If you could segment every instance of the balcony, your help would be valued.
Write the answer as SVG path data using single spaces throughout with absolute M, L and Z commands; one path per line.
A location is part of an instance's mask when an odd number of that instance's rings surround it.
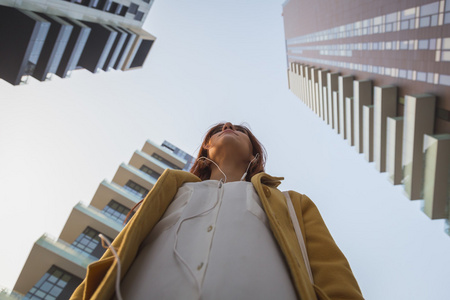
M 150 191 L 156 182 L 154 178 L 141 171 L 135 167 L 122 163 L 119 168 L 114 177 L 112 181 L 117 184 L 123 187 L 129 180 L 131 180 Z M 132 194 L 130 191 L 126 193 Z
M 5 287 L 0 286 L 0 300 L 19 300 L 23 299 L 24 295 L 18 293 L 14 291 L 12 291 Z
M 143 165 L 145 165 L 153 170 L 158 173 L 161 174 L 169 167 L 157 159 L 144 152 L 137 150 L 135 152 L 130 160 L 129 164 L 134 167 L 138 169 Z M 150 178 L 153 178 L 149 174 Z
M 85 277 L 87 266 L 98 259 L 88 254 L 83 253 L 74 249 L 71 245 L 59 239 L 53 238 L 46 234 L 43 234 L 35 243 L 22 270 L 14 288 L 15 291 L 22 294 L 26 294 L 34 285 L 47 271 L 53 264 L 65 270 L 80 278 Z
M 122 230 L 123 226 L 117 222 L 111 219 L 103 213 L 98 209 L 92 206 L 87 206 L 79 202 L 73 209 L 61 233 L 59 238 L 71 244 L 85 229 L 88 226 L 114 239 L 121 230 Z
M 102 210 L 109 202 L 109 201 L 113 199 L 119 203 L 131 209 L 135 204 L 142 199 L 136 195 L 131 193 L 126 190 L 121 186 L 113 182 L 109 182 L 104 179 L 99 186 L 90 204 L 92 206 L 100 210 Z
M 171 163 L 177 166 L 181 169 L 186 165 L 187 161 L 174 154 L 174 153 L 165 147 L 162 147 L 156 144 L 149 140 L 147 140 L 143 148 L 142 147 L 142 151 L 150 156 L 154 153 L 158 154 L 159 155 Z M 168 167 L 166 165 L 164 169 Z

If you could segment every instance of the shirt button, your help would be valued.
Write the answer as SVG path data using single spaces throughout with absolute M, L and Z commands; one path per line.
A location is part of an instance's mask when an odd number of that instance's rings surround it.
M 199 270 L 203 267 L 204 263 L 202 262 L 198 265 L 197 270 Z
M 207 229 L 208 233 L 209 232 L 213 229 L 213 226 L 209 226 Z
M 264 193 L 266 197 L 270 197 L 271 194 L 270 189 L 266 186 L 264 186 L 263 189 Z

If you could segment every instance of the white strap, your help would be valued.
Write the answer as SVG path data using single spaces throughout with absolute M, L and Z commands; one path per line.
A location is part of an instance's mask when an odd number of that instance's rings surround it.
M 310 278 L 311 283 L 314 284 L 312 273 L 310 266 L 307 252 L 305 244 L 303 237 L 302 232 L 299 225 L 297 216 L 294 209 L 291 198 L 290 197 L 288 192 L 286 191 L 287 192 L 283 192 L 284 196 L 285 196 L 289 212 L 294 228 L 300 248 L 302 252 L 302 254 L 308 274 Z

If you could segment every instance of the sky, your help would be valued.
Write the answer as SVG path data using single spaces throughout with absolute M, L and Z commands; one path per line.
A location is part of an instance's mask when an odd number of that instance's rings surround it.
M 247 123 L 269 153 L 266 170 L 270 175 L 286 177 L 280 188 L 307 194 L 317 205 L 333 237 L 348 259 L 366 299 L 446 299 L 450 293 L 450 237 L 444 233 L 444 220 L 429 220 L 421 210 L 421 201 L 410 201 L 404 196 L 402 187 L 389 184 L 386 173 L 378 174 L 373 163 L 369 163 L 288 90 L 281 0 L 252 0 L 206 1 L 156 0 L 143 28 L 157 37 L 143 69 L 125 72 L 115 71 L 92 74 L 84 70 L 74 71 L 71 78 L 61 79 L 55 76 L 52 81 L 41 83 L 31 78 L 27 85 L 14 87 L 0 80 L 0 202 L 2 206 L 0 221 L 0 285 L 12 289 L 34 242 L 44 233 L 58 237 L 74 205 L 81 201 L 88 204 L 103 178 L 111 181 L 121 162 L 127 163 L 135 150 L 141 149 L 147 139 L 160 144 L 166 139 L 194 156 L 207 129 L 217 122 Z

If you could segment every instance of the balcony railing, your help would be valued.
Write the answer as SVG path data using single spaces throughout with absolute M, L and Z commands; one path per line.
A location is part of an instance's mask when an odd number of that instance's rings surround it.
M 8 289 L 8 288 L 1 286 L 0 287 L 0 300 L 19 300 L 23 299 L 24 295 L 21 294 Z
M 109 217 L 102 213 L 102 211 L 92 206 L 88 206 L 80 202 L 74 207 L 83 213 L 99 221 L 118 232 L 119 232 L 123 229 L 123 225 L 120 224 L 116 222 Z
M 51 237 L 47 234 L 45 234 L 35 243 L 68 260 L 73 262 L 85 268 L 91 263 L 99 259 L 87 253 L 77 250 L 70 244 L 62 240 Z

